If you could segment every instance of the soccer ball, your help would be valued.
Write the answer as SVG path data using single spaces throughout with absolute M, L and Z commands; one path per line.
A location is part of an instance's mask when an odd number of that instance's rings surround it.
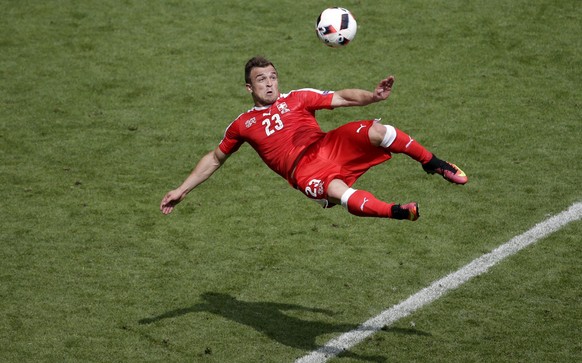
M 357 23 L 350 11 L 344 8 L 335 7 L 326 9 L 318 16 L 316 23 L 316 34 L 323 43 L 331 47 L 341 47 L 346 45 L 355 37 L 357 30 Z

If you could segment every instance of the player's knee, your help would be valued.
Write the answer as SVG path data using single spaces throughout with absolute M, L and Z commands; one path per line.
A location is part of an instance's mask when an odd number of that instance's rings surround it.
M 379 143 L 379 146 L 386 148 L 387 148 L 393 143 L 397 136 L 397 133 L 396 128 L 390 125 L 379 125 L 384 129 L 384 133 L 382 139 Z
M 378 122 L 374 122 L 370 128 L 368 133 L 371 144 L 375 146 L 380 146 L 382 142 L 385 137 L 387 130 L 386 126 Z
M 349 188 L 345 182 L 339 179 L 333 179 L 329 184 L 327 190 L 327 196 L 330 202 L 336 204 L 340 204 L 341 200 L 344 196 L 344 194 Z
M 342 194 L 340 199 L 340 203 L 344 208 L 348 209 L 348 201 L 350 198 L 357 190 L 352 188 L 347 188 Z

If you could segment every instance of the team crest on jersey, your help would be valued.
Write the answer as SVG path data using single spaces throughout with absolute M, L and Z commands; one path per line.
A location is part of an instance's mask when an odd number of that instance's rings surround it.
M 287 104 L 284 102 L 280 102 L 282 103 L 277 104 L 277 107 L 280 113 L 283 114 L 284 114 L 290 111 Z
M 256 119 L 257 118 L 253 117 L 252 118 L 246 121 L 245 124 L 246 128 L 250 128 L 252 125 L 256 123 Z

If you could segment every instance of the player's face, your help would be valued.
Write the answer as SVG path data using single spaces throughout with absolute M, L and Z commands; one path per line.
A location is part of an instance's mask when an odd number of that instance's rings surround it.
M 251 70 L 250 75 L 251 83 L 246 84 L 247 90 L 251 93 L 256 106 L 262 107 L 273 104 L 279 96 L 278 81 L 278 75 L 276 69 L 272 66 L 266 66 L 268 67 L 260 68 L 256 67 Z

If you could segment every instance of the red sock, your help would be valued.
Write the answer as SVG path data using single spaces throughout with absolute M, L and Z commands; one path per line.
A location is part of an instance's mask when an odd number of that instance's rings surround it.
M 388 148 L 388 151 L 395 153 L 403 153 L 418 161 L 422 164 L 426 164 L 430 161 L 432 157 L 432 153 L 430 152 L 419 143 L 410 136 L 399 129 L 395 128 L 396 130 L 396 138 Z
M 387 203 L 377 199 L 369 192 L 362 190 L 353 190 L 353 193 L 348 198 L 345 203 L 342 197 L 342 204 L 348 211 L 350 213 L 357 216 L 368 217 L 372 217 L 391 218 L 392 216 L 391 208 L 395 203 Z

